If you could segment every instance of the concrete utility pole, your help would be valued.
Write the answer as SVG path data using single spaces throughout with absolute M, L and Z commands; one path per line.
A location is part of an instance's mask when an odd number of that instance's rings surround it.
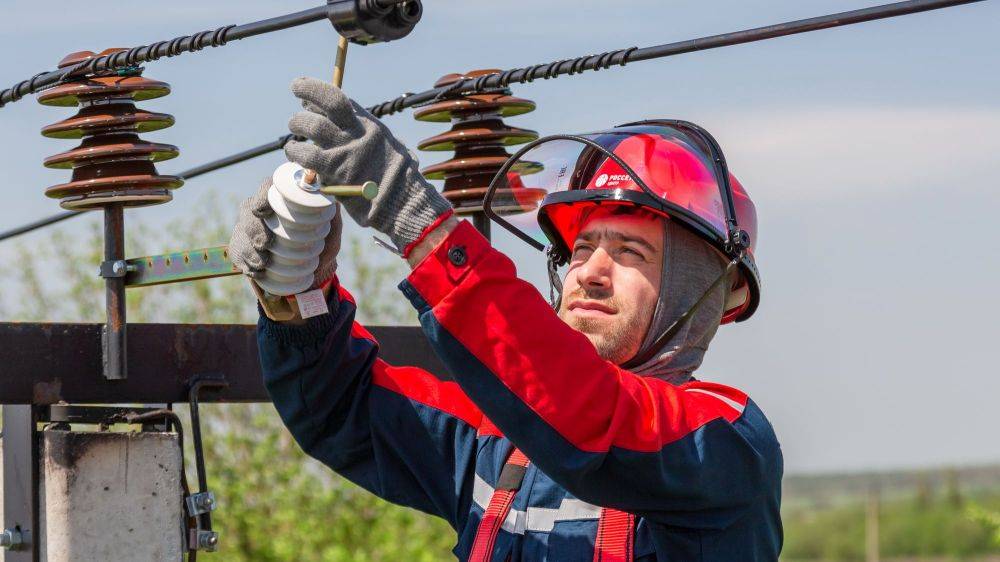
M 39 488 L 40 526 L 37 535 L 40 562 L 144 562 L 181 561 L 184 553 L 184 526 L 181 482 L 181 453 L 176 432 L 147 432 L 72 431 L 59 429 L 47 429 L 40 432 Z M 0 552 L 12 554 L 17 551 L 4 549 Z

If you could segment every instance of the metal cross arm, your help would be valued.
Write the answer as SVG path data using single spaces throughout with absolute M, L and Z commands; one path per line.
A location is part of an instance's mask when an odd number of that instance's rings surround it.
M 269 402 L 259 363 L 255 325 L 127 324 L 129 344 L 143 352 L 127 356 L 131 374 L 127 379 L 110 381 L 102 377 L 101 324 L 48 324 L 0 323 L 0 389 L 0 404 L 48 405 L 63 402 L 78 404 L 182 403 L 189 401 L 190 382 L 199 374 L 216 373 L 224 375 L 228 386 L 202 396 L 201 402 Z M 419 327 L 375 327 L 370 330 L 383 347 L 381 353 L 389 363 L 418 366 L 443 376 L 446 371 Z

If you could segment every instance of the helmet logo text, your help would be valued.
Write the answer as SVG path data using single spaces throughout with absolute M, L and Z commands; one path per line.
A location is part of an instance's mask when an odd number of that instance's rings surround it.
M 631 181 L 629 174 L 602 174 L 596 178 L 594 183 L 595 187 L 600 188 L 607 186 L 608 187 L 613 187 L 618 185 L 619 183 Z

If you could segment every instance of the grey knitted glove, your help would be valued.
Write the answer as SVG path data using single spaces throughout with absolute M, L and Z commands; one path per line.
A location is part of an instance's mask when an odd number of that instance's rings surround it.
M 290 141 L 284 148 L 289 160 L 317 172 L 325 185 L 357 185 L 369 180 L 377 182 L 381 188 L 372 202 L 360 197 L 340 198 L 341 204 L 359 225 L 371 227 L 387 235 L 398 249 L 404 250 L 414 242 L 443 214 L 452 209 L 451 204 L 420 175 L 415 161 L 403 144 L 376 118 L 333 85 L 313 78 L 300 78 L 292 81 L 291 90 L 300 99 L 305 110 L 294 115 L 290 121 L 289 128 L 293 134 L 308 138 L 311 142 Z
M 241 203 L 236 224 L 228 248 L 229 258 L 235 267 L 252 279 L 260 276 L 268 264 L 271 255 L 268 250 L 275 236 L 266 226 L 264 219 L 272 215 L 273 211 L 267 199 L 267 192 L 273 181 L 269 176 L 262 183 L 256 193 Z M 311 288 L 314 288 L 330 278 L 337 272 L 337 256 L 341 246 L 342 220 L 339 208 L 331 222 L 331 229 L 325 240 L 325 246 L 319 257 L 319 263 L 314 273 L 314 282 Z

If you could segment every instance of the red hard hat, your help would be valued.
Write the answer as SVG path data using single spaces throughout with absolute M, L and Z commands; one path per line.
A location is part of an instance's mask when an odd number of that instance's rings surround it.
M 730 289 L 722 322 L 741 321 L 750 317 L 758 305 L 760 281 L 754 258 L 757 230 L 756 209 L 745 189 L 726 167 L 724 158 L 714 139 L 698 126 L 683 121 L 646 121 L 579 136 L 555 136 L 547 148 L 540 140 L 533 147 L 518 154 L 519 160 L 511 169 L 530 170 L 530 174 L 521 173 L 516 184 L 508 180 L 509 191 L 530 193 L 538 202 L 537 220 L 556 257 L 567 259 L 587 209 L 597 205 L 615 205 L 639 207 L 679 222 L 698 235 L 727 258 L 739 260 L 739 275 Z M 728 198 L 732 200 L 732 213 L 727 212 Z M 717 179 L 728 176 L 728 183 Z M 538 195 L 544 189 L 544 198 Z

